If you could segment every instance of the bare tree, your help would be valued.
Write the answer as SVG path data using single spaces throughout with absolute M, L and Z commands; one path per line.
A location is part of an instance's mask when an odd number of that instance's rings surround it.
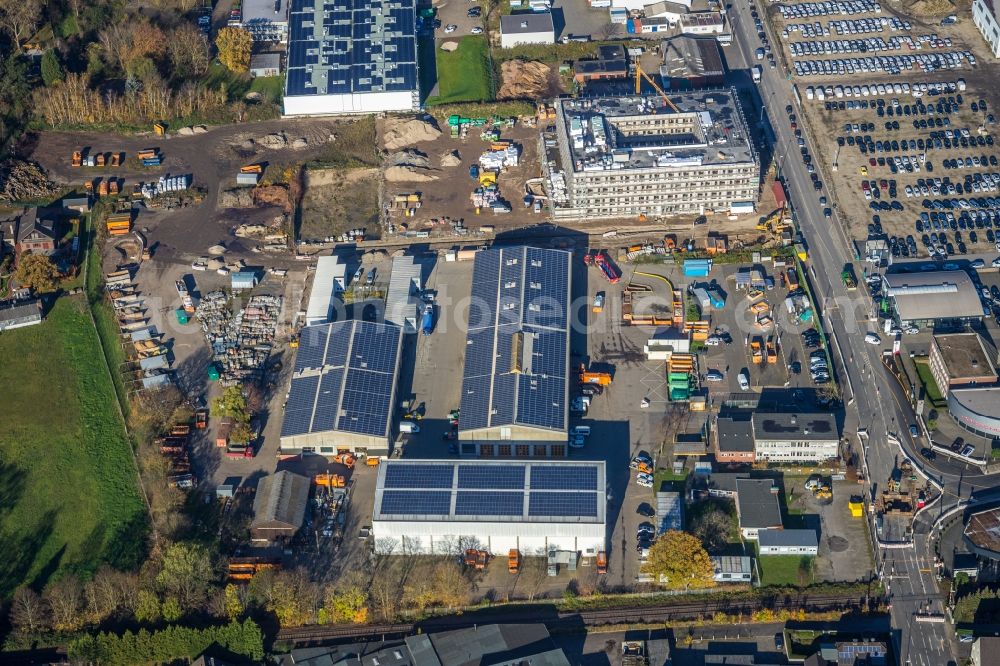
M 28 37 L 36 28 L 40 19 L 42 4 L 41 0 L 15 0 L 7 2 L 0 3 L 0 26 L 10 34 L 14 42 L 15 51 L 20 51 L 21 40 Z
M 542 557 L 526 557 L 523 562 L 522 569 L 519 579 L 524 584 L 524 591 L 527 596 L 529 601 L 533 601 L 535 597 L 539 592 L 548 575 L 547 560 Z
M 49 621 L 46 605 L 40 596 L 33 590 L 25 586 L 21 586 L 15 592 L 12 599 L 9 619 L 15 630 L 23 635 L 35 635 L 48 627 Z
M 70 574 L 47 586 L 43 593 L 43 597 L 51 612 L 52 625 L 55 630 L 69 632 L 78 630 L 83 625 L 83 586 L 75 575 Z
M 599 34 L 601 39 L 605 41 L 611 40 L 619 36 L 621 24 L 609 22 L 601 27 Z

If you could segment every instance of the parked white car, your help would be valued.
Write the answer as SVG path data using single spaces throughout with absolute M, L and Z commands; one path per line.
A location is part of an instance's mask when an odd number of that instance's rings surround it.
M 867 333 L 865 337 L 865 343 L 873 345 L 877 345 L 881 344 L 881 340 L 879 336 L 874 333 Z

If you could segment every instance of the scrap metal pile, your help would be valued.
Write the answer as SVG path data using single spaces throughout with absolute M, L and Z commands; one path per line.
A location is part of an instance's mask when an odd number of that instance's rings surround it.
M 212 359 L 220 369 L 220 380 L 225 386 L 244 381 L 254 381 L 260 379 L 263 367 L 273 347 L 276 326 L 281 308 L 282 300 L 281 296 L 257 295 L 249 298 L 244 308 L 233 315 L 229 307 L 229 299 L 223 291 L 212 291 L 203 298 L 196 313 L 212 352 Z

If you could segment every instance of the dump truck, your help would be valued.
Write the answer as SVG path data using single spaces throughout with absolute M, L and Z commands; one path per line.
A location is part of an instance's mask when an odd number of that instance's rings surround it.
M 581 364 L 579 368 L 579 380 L 581 384 L 595 384 L 601 386 L 609 386 L 612 382 L 612 376 L 608 373 L 587 371 L 585 365 Z
M 82 167 L 82 152 L 77 150 L 78 151 L 73 151 L 71 165 L 73 167 Z
M 853 265 L 849 264 L 845 264 L 842 274 L 842 281 L 845 287 L 849 290 L 857 290 L 857 282 L 854 271 Z
M 333 488 L 343 488 L 346 484 L 345 476 L 326 473 L 321 473 L 315 475 L 313 480 L 314 484 L 320 487 Z
M 592 265 L 598 268 L 607 280 L 612 284 L 616 284 L 619 280 L 621 276 L 620 271 L 612 264 L 610 259 L 604 251 L 600 250 L 584 255 L 584 263 L 589 266 Z
M 485 569 L 488 563 L 489 558 L 489 554 L 486 550 L 468 549 L 465 551 L 463 563 L 467 566 L 479 570 Z
M 766 360 L 768 364 L 773 364 L 777 363 L 776 343 L 774 339 L 770 338 L 766 342 Z
M 516 549 L 510 549 L 508 557 L 508 570 L 510 574 L 518 574 L 520 567 L 520 552 Z
M 599 551 L 597 557 L 596 566 L 598 575 L 602 575 L 607 574 L 607 556 L 605 551 Z
M 353 468 L 356 462 L 356 458 L 352 453 L 338 453 L 333 459 L 335 463 L 341 464 L 345 466 L 349 469 Z
M 752 362 L 758 364 L 762 363 L 763 358 L 762 351 L 762 347 L 760 342 L 756 339 L 753 339 L 750 344 L 751 352 L 751 356 Z

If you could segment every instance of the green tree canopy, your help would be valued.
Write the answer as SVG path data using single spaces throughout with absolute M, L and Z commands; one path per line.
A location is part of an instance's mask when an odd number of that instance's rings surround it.
M 670 589 L 700 589 L 714 586 L 714 572 L 710 557 L 696 537 L 683 531 L 669 530 L 660 537 L 649 550 L 648 561 L 642 566 L 642 572 L 653 575 L 654 581 Z

